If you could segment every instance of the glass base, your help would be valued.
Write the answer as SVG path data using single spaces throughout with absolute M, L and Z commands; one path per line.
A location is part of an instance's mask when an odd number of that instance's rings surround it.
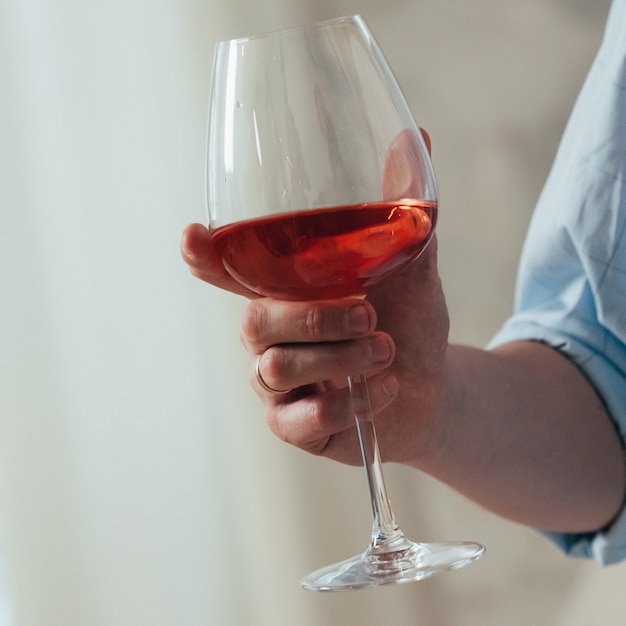
M 330 591 L 353 590 L 392 584 L 397 584 L 421 580 L 442 572 L 464 567 L 483 555 L 486 549 L 480 544 L 472 542 L 459 542 L 430 544 L 414 543 L 403 537 L 395 541 L 393 546 L 372 546 L 362 554 L 316 571 L 303 578 L 301 584 L 305 590 Z

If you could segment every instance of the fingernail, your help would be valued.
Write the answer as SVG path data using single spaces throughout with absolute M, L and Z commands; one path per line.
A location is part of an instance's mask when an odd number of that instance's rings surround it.
M 361 334 L 367 333 L 370 329 L 370 315 L 366 306 L 362 304 L 356 304 L 348 310 L 346 318 L 347 330 L 354 333 Z
M 369 344 L 370 358 L 373 363 L 383 363 L 387 361 L 391 355 L 391 349 L 387 340 L 381 337 L 377 337 L 370 340 Z
M 183 237 L 181 238 L 180 249 L 183 258 L 188 261 L 191 261 L 194 257 L 193 253 L 189 249 L 186 239 L 183 232 Z

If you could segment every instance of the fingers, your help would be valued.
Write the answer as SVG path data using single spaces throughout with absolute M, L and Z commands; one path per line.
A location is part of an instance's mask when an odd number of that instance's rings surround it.
M 347 381 L 348 375 L 367 374 L 373 414 L 378 414 L 396 398 L 399 386 L 396 377 L 387 371 L 395 356 L 395 344 L 388 334 L 375 331 L 376 315 L 370 304 L 360 299 L 320 302 L 288 302 L 260 299 L 248 304 L 242 328 L 242 341 L 251 354 L 260 356 L 251 367 L 250 380 L 252 386 L 263 401 L 267 423 L 272 431 L 282 440 L 314 454 L 330 457 L 351 464 L 361 464 L 361 460 Z M 265 385 L 261 385 L 257 376 L 256 366 Z M 285 393 L 275 393 L 270 390 L 292 390 Z
M 255 293 L 249 290 L 232 278 L 225 269 L 221 259 L 216 254 L 212 245 L 209 231 L 203 224 L 191 224 L 184 231 L 181 240 L 181 254 L 184 260 L 188 265 L 192 274 L 201 280 L 237 294 L 252 298 L 259 297 Z
M 310 453 L 336 459 L 351 465 L 358 465 L 362 462 L 348 388 L 326 390 L 324 394 L 305 389 L 293 391 L 289 396 L 273 396 L 265 402 L 266 412 L 266 420 L 272 432 L 282 440 Z M 394 401 L 398 392 L 398 381 L 393 375 L 381 374 L 371 377 L 368 381 L 369 392 L 373 414 L 379 414 Z
M 221 263 L 217 264 L 216 260 L 211 253 L 211 247 L 210 234 L 208 230 L 204 225 L 195 223 L 188 226 L 183 232 L 181 240 L 181 254 L 185 262 L 189 265 L 190 269 L 194 275 L 200 278 L 206 273 L 210 276 L 216 273 L 223 273 L 224 271 Z
M 273 344 L 324 342 L 348 340 L 363 337 L 372 332 L 376 326 L 376 312 L 370 303 L 360 299 L 348 299 L 335 301 L 313 302 L 286 302 L 263 298 L 251 302 L 246 309 L 242 325 L 241 339 L 247 350 L 252 354 L 258 354 Z
M 370 375 L 386 368 L 391 364 L 395 355 L 395 346 L 389 335 L 382 333 L 374 333 L 365 338 L 334 343 L 282 344 L 271 346 L 261 354 L 258 363 L 258 372 L 267 387 L 276 390 L 292 389 L 315 384 L 321 381 L 345 380 L 348 376 L 362 374 Z M 254 377 L 250 378 L 257 392 L 261 392 L 261 386 L 258 380 L 255 361 Z
M 262 355 L 258 365 L 260 375 L 268 387 L 278 390 L 291 389 L 326 381 L 343 381 L 350 375 L 376 373 L 389 366 L 395 355 L 395 346 L 389 334 L 375 332 L 376 315 L 371 303 L 358 299 L 317 302 L 286 302 L 263 298 L 251 302 L 246 309 L 241 332 L 241 341 L 252 356 Z M 255 388 L 259 392 L 261 387 L 256 383 Z

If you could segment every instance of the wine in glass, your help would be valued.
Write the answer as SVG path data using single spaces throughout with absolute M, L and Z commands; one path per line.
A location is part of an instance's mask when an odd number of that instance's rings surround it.
M 367 295 L 369 289 L 417 258 L 433 235 L 437 217 L 438 193 L 428 151 L 403 95 L 376 41 L 360 15 L 216 44 L 210 96 L 207 153 L 207 202 L 212 242 L 228 273 L 258 295 L 288 300 L 315 300 Z M 468 564 L 483 555 L 484 546 L 471 542 L 428 544 L 410 542 L 397 525 L 386 490 L 365 377 L 359 374 L 348 379 L 372 507 L 372 534 L 368 549 L 360 555 L 310 574 L 301 581 L 304 588 L 318 590 L 355 589 L 417 580 Z

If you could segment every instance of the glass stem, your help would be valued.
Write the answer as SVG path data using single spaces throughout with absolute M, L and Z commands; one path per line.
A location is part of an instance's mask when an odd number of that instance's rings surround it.
M 364 466 L 366 471 L 372 509 L 372 542 L 371 549 L 402 535 L 395 521 L 390 501 L 387 492 L 383 476 L 382 465 L 368 391 L 366 379 L 364 375 L 348 378 L 352 405 L 359 437 Z

